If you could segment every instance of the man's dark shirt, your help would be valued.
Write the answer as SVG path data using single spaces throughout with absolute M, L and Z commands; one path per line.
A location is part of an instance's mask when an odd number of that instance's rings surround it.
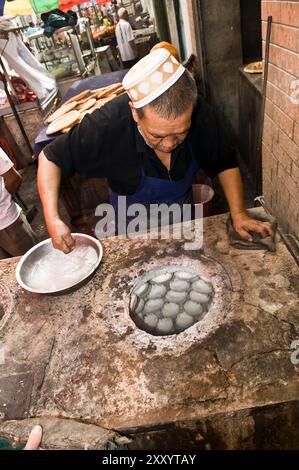
M 238 166 L 235 153 L 222 129 L 218 127 L 215 117 L 209 105 L 200 98 L 193 113 L 191 127 L 185 141 L 172 151 L 170 172 L 166 169 L 153 150 L 145 142 L 139 132 L 131 114 L 128 95 L 124 95 L 108 103 L 103 107 L 85 116 L 81 123 L 70 130 L 68 134 L 59 137 L 45 147 L 44 152 L 47 158 L 61 168 L 62 176 L 67 177 L 77 173 L 90 177 L 104 177 L 108 179 L 108 184 L 114 192 L 125 195 L 133 194 L 138 188 L 143 169 L 146 176 L 164 179 L 179 180 L 183 178 L 187 169 L 191 162 L 190 144 L 201 169 L 211 178 L 223 171 Z

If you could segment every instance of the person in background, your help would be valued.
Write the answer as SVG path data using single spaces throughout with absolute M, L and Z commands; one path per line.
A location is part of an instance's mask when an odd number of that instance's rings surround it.
M 111 25 L 114 25 L 115 24 L 113 12 L 110 10 L 108 10 L 106 14 L 104 12 L 104 17 L 108 17 L 107 18 Z
M 33 22 L 29 22 L 29 25 L 27 31 L 25 33 L 26 36 L 29 36 L 33 34 L 38 31 L 38 30 L 37 26 L 36 28 Z
M 116 27 L 116 37 L 119 50 L 123 65 L 125 69 L 133 67 L 136 63 L 138 59 L 138 54 L 137 47 L 134 40 L 134 36 L 132 28 L 129 22 L 129 16 L 127 10 L 124 8 L 119 8 L 118 13 L 119 21 Z
M 14 168 L 13 164 L 4 151 L 0 147 L 0 260 L 12 256 L 20 256 L 24 254 L 38 242 L 32 229 L 20 207 L 13 200 L 12 195 L 16 193 L 21 185 L 22 179 L 21 175 Z
M 108 18 L 104 16 L 102 21 L 104 26 L 107 27 L 111 26 L 111 24 L 112 24 Z

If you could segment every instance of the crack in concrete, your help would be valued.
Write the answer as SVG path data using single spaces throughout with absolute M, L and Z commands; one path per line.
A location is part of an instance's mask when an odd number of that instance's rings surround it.
M 40 332 L 43 328 L 44 326 L 47 322 L 46 320 L 41 326 L 41 327 L 33 334 L 37 337 Z M 29 356 L 30 356 L 30 351 L 29 353 L 24 359 L 24 361 L 27 361 Z
M 278 317 L 273 311 L 273 313 L 265 311 L 260 305 L 250 304 L 252 303 L 246 302 L 245 301 L 245 305 L 247 305 L 257 309 L 267 316 L 267 315 L 273 317 L 279 322 L 285 323 L 289 325 L 293 330 L 292 332 L 296 334 L 297 334 L 297 329 L 299 325 L 296 325 L 289 321 Z
M 54 416 L 50 414 L 36 414 L 29 417 L 32 418 L 37 418 L 35 419 L 42 418 L 49 418 L 65 420 L 73 421 L 81 424 L 93 426 L 96 426 L 107 431 L 118 432 L 111 428 L 108 428 L 97 422 L 90 419 L 86 420 L 82 417 L 78 418 L 79 417 L 56 415 Z
M 40 383 L 36 390 L 36 396 L 34 397 L 35 403 L 39 403 L 38 402 L 41 396 L 43 384 L 44 384 L 47 372 L 50 366 L 51 360 L 54 352 L 54 348 L 56 343 L 56 337 L 54 336 L 49 354 L 48 355 L 48 359 L 43 369 L 43 375 Z M 29 410 L 31 407 L 32 403 L 32 399 L 30 399 Z
M 263 355 L 271 354 L 277 352 L 292 352 L 292 350 L 291 348 L 287 348 L 283 349 L 284 348 L 280 348 L 278 349 L 274 349 L 257 353 L 246 357 L 244 357 L 232 364 L 228 370 L 227 368 L 227 372 L 230 373 L 231 370 L 237 365 L 249 359 L 254 359 L 260 356 L 265 356 Z

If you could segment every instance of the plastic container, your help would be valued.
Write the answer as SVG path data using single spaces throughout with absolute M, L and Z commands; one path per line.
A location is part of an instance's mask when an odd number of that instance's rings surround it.
M 215 194 L 214 190 L 209 186 L 208 185 L 200 184 L 192 184 L 192 192 L 194 209 L 194 213 L 196 216 L 196 205 L 202 204 L 203 208 L 203 217 L 207 217 L 211 215 L 212 215 L 212 210 L 213 198 Z

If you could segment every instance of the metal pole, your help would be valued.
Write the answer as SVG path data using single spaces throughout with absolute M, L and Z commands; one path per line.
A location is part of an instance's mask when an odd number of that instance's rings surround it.
M 268 74 L 269 56 L 270 42 L 271 30 L 272 20 L 272 16 L 268 16 L 267 21 L 267 32 L 266 37 L 265 58 L 264 74 L 263 79 L 263 87 L 262 106 L 261 125 L 260 132 L 261 130 L 261 135 L 259 144 L 261 145 L 263 132 L 264 118 L 265 110 L 266 94 L 267 84 Z
M 93 38 L 91 29 L 89 19 L 86 19 L 85 24 L 86 31 L 87 37 L 89 44 L 91 52 L 93 57 L 97 56 L 96 55 L 95 51 L 94 46 Z
M 210 99 L 210 91 L 208 79 L 207 64 L 207 56 L 206 51 L 205 34 L 204 30 L 203 17 L 202 2 L 201 0 L 197 0 L 198 13 L 199 25 L 200 43 L 201 55 L 201 71 L 202 75 L 203 91 L 204 97 L 208 102 Z
M 264 122 L 265 108 L 266 98 L 267 82 L 268 76 L 269 54 L 270 44 L 271 30 L 272 20 L 272 16 L 268 16 L 267 21 L 266 47 L 265 48 L 265 60 L 263 80 L 263 85 L 262 100 L 260 120 L 258 136 L 257 141 L 257 147 L 256 154 L 259 158 L 260 164 L 259 169 L 260 175 L 262 172 L 262 160 L 261 162 L 262 144 L 263 132 Z M 257 178 L 256 185 L 256 195 L 260 191 L 259 182 L 259 178 Z
M 33 150 L 28 137 L 25 131 L 24 127 L 16 109 L 15 105 L 12 99 L 9 91 L 7 86 L 5 74 L 7 74 L 4 64 L 1 57 L 0 58 L 0 65 L 4 73 L 3 74 L 3 82 L 5 91 L 10 105 L 16 120 L 27 145 L 29 149 L 31 154 L 33 154 Z

